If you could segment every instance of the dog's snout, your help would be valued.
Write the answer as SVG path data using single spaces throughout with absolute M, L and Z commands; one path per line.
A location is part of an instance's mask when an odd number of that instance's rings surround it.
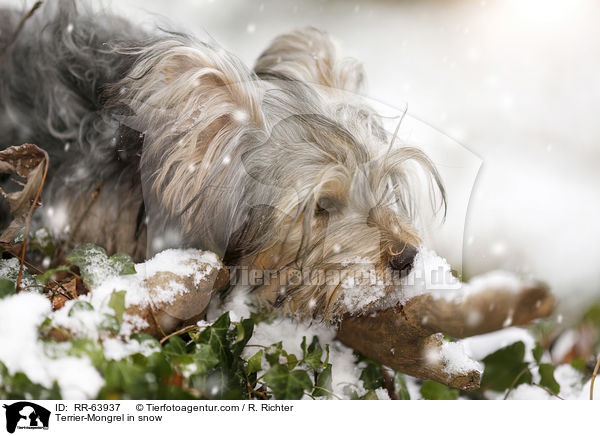
M 412 267 L 415 258 L 417 254 L 417 248 L 411 245 L 406 244 L 402 249 L 397 252 L 390 254 L 389 261 L 390 268 L 397 271 L 404 272 L 408 272 Z

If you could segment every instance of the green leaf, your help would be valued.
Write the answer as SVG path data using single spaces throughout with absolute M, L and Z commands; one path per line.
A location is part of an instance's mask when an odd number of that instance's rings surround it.
M 258 351 L 258 352 L 248 359 L 247 373 L 250 374 L 256 373 L 262 369 L 262 362 L 263 350 Z
M 582 372 L 585 371 L 587 365 L 586 364 L 586 360 L 583 358 L 577 358 L 579 359 L 575 359 L 570 362 L 571 366 L 575 369 Z
M 9 259 L 0 259 L 0 280 L 3 279 L 11 281 L 16 285 L 18 278 L 20 266 L 20 260 L 15 258 L 11 258 Z M 23 266 L 21 280 L 21 290 L 43 292 L 43 287 L 41 283 L 32 276 L 25 266 L 24 268 Z
M 302 398 L 305 390 L 308 391 L 312 390 L 313 386 L 311 379 L 305 371 L 299 370 L 290 371 L 287 366 L 278 364 L 271 367 L 265 374 L 265 381 L 275 396 L 279 400 L 296 400 Z
M 92 305 L 88 302 L 83 300 L 77 300 L 70 309 L 68 315 L 69 317 L 76 313 L 80 311 L 93 311 L 94 309 Z
M 368 358 L 367 362 L 367 366 L 362 370 L 360 377 L 360 381 L 362 379 L 364 388 L 368 390 L 375 390 L 379 388 L 383 388 L 384 386 L 383 374 L 382 373 L 381 366 Z
M 330 392 L 332 391 L 332 365 L 328 364 L 326 368 L 318 375 L 317 380 L 316 386 L 312 395 L 317 397 L 320 396 L 329 397 L 331 396 Z M 319 389 L 316 387 L 325 388 L 323 389 Z
M 115 253 L 110 259 L 113 267 L 119 275 L 123 275 L 136 274 L 135 266 L 133 261 L 130 255 L 125 253 Z
M 420 390 L 420 392 L 424 399 L 429 400 L 456 400 L 458 396 L 459 392 L 457 389 L 451 388 L 444 385 L 440 383 L 433 381 L 429 380 L 424 382 Z
M 312 342 L 306 349 L 304 360 L 312 369 L 317 370 L 323 366 L 322 358 L 323 354 L 323 350 L 320 344 L 317 336 L 313 336 Z M 303 340 L 304 344 L 306 342 Z
M 80 269 L 82 276 L 88 287 L 94 287 L 107 277 L 115 274 L 105 249 L 90 243 L 75 247 L 75 249 L 65 258 Z
M 265 351 L 265 356 L 270 366 L 274 366 L 278 364 L 279 364 L 279 360 L 282 353 L 282 342 L 278 342 L 278 343 L 270 345 Z
M 536 342 L 536 344 L 532 351 L 533 356 L 535 361 L 539 364 L 543 355 L 544 348 L 543 350 L 543 348 L 539 342 Z
M 297 357 L 293 354 L 288 354 L 287 357 L 287 365 L 290 370 L 294 369 L 298 363 L 298 361 Z
M 359 398 L 362 400 L 379 400 L 379 399 L 375 391 L 373 390 L 369 390 L 366 394 Z
M 15 288 L 15 284 L 12 280 L 0 278 L 0 299 L 1 299 L 9 295 L 15 294 L 16 290 Z
M 115 316 L 120 323 L 123 319 L 123 315 L 125 311 L 125 301 L 126 291 L 113 291 L 109 301 L 108 306 L 114 310 Z
M 56 249 L 53 241 L 47 228 L 41 228 L 36 231 L 33 236 L 28 246 L 28 249 L 38 251 L 50 259 L 53 259 Z
M 209 336 L 208 343 L 214 352 L 218 357 L 219 361 L 227 368 L 231 368 L 233 359 L 230 347 L 230 343 L 227 338 L 228 328 L 230 324 L 228 312 L 226 318 L 221 317 L 210 327 L 201 333 L 208 331 Z
M 592 323 L 597 326 L 599 326 L 600 324 L 600 303 L 599 303 L 592 305 L 586 312 L 583 317 L 582 322 L 588 323 Z
M 507 389 L 511 386 L 517 386 L 524 383 L 531 383 L 532 377 L 531 373 L 528 369 L 528 364 L 524 362 L 525 346 L 521 340 L 506 347 L 502 348 L 487 356 L 483 360 L 485 367 L 481 382 L 482 387 L 501 392 Z
M 111 332 L 116 335 L 120 332 L 121 324 L 119 320 L 114 316 L 107 314 L 105 314 L 103 320 L 99 326 L 100 330 L 107 330 Z
M 254 321 L 250 318 L 241 320 L 236 326 L 236 337 L 234 345 L 232 352 L 233 353 L 233 357 L 236 361 L 241 354 L 246 345 L 251 338 L 254 330 Z
M 193 360 L 196 364 L 198 368 L 198 373 L 205 373 L 216 366 L 219 362 L 218 356 L 214 352 L 211 346 L 207 344 L 199 344 L 196 351 L 193 355 Z
M 119 275 L 134 274 L 136 273 L 132 259 L 129 255 L 122 253 L 118 253 L 109 258 L 105 249 L 89 243 L 75 248 L 66 258 L 71 263 L 79 267 L 83 278 L 87 285 L 92 288 L 98 285 L 108 277 Z
M 69 271 L 70 267 L 65 265 L 61 265 L 56 268 L 46 270 L 43 274 L 36 275 L 35 278 L 41 283 L 45 285 L 46 284 L 51 280 L 56 273 L 63 271 Z
M 172 357 L 176 357 L 182 355 L 187 354 L 187 346 L 185 342 L 178 336 L 172 336 L 167 343 L 163 348 L 163 352 L 168 356 Z
M 403 373 L 395 372 L 393 381 L 395 390 L 400 400 L 410 400 L 410 394 L 407 387 L 405 378 Z
M 541 377 L 540 385 L 541 385 L 547 388 L 555 394 L 558 394 L 560 391 L 560 386 L 556 380 L 554 376 L 554 366 L 550 364 L 542 363 L 544 364 L 540 364 L 538 369 Z

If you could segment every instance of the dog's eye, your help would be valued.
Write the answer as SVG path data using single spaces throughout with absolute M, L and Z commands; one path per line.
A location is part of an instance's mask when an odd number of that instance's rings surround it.
M 333 199 L 326 197 L 322 197 L 316 202 L 315 209 L 315 215 L 323 215 L 329 213 L 330 213 L 335 210 L 336 206 L 336 205 Z

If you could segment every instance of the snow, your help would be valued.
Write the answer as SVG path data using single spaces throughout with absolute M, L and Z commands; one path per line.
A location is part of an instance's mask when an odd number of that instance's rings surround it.
M 104 322 L 106 315 L 115 315 L 114 310 L 108 305 L 114 292 L 125 291 L 125 307 L 139 306 L 144 307 L 150 304 L 154 307 L 158 305 L 173 302 L 176 297 L 190 291 L 181 284 L 173 280 L 168 281 L 158 289 L 149 290 L 147 279 L 160 273 L 167 272 L 176 277 L 191 277 L 196 287 L 215 268 L 220 268 L 221 264 L 216 254 L 193 249 L 167 249 L 146 262 L 135 265 L 136 274 L 117 275 L 100 254 L 88 272 L 100 278 L 102 273 L 106 275 L 105 280 L 99 280 L 99 284 L 93 287 L 89 294 L 67 302 L 64 307 L 58 310 L 51 315 L 53 325 L 65 328 L 75 335 L 97 340 L 108 333 L 99 330 L 99 326 Z M 147 326 L 147 322 L 136 315 L 124 314 L 120 335 L 126 337 L 136 330 Z M 77 305 L 86 302 L 92 305 L 93 310 L 71 310 Z
M 55 380 L 59 384 L 63 399 L 82 399 L 95 397 L 104 382 L 97 370 L 93 367 L 88 357 L 61 356 L 50 358 L 44 345 L 38 338 L 38 327 L 51 312 L 50 302 L 42 295 L 24 292 L 0 299 L 0 360 L 4 363 L 11 374 L 18 372 L 24 372 L 32 382 L 51 388 Z
M 397 304 L 404 304 L 413 297 L 427 293 L 431 295 L 436 299 L 444 299 L 448 301 L 459 302 L 468 297 L 489 290 L 503 290 L 509 292 L 518 292 L 527 284 L 514 273 L 503 271 L 492 271 L 475 277 L 468 283 L 462 283 L 452 274 L 452 268 L 445 258 L 441 257 L 433 250 L 421 245 L 418 250 L 411 271 L 400 280 L 400 285 L 396 291 L 386 294 L 384 286 L 377 282 L 364 285 L 360 288 L 342 286 L 348 294 L 344 293 L 344 301 L 350 309 L 350 313 L 356 313 L 372 304 L 372 309 L 380 310 L 395 306 Z M 480 321 L 481 314 L 473 311 L 466 321 L 472 325 Z M 513 321 L 510 314 L 505 323 L 506 328 Z
M 378 277 L 375 271 L 374 266 L 368 259 L 357 257 L 343 262 L 342 261 L 341 265 L 346 275 L 342 281 L 341 286 L 343 293 L 343 304 L 347 311 L 352 314 L 359 313 L 366 307 L 386 296 L 385 286 L 382 279 Z
M 467 355 L 462 344 L 458 342 L 444 342 L 440 351 L 440 358 L 445 365 L 443 371 L 449 374 L 466 373 L 473 371 L 483 372 L 483 368 L 482 364 L 471 359 Z
M 330 343 L 330 362 L 333 368 L 332 375 L 332 386 L 334 394 L 340 397 L 345 398 L 344 387 L 352 385 L 360 395 L 364 395 L 366 392 L 360 379 L 361 367 L 356 365 L 352 349 L 335 340 L 336 330 L 317 323 L 306 322 L 299 322 L 289 318 L 282 317 L 270 323 L 266 322 L 258 323 L 255 327 L 254 333 L 243 353 L 244 357 L 249 357 L 257 352 L 257 348 L 251 345 L 270 345 L 281 341 L 285 350 L 298 356 L 302 355 L 301 345 L 303 336 L 310 342 L 313 336 L 317 336 L 322 347 Z M 224 311 L 229 311 L 232 321 L 238 321 L 242 318 L 248 318 L 254 304 L 247 288 L 237 286 L 223 304 L 211 304 L 207 316 L 208 321 L 214 321 Z M 378 392 L 378 397 L 384 397 L 383 393 Z
M 150 341 L 146 341 L 140 342 L 136 340 L 132 340 L 125 342 L 115 338 L 105 338 L 102 342 L 104 354 L 107 359 L 120 360 L 131 355 L 139 353 L 148 356 L 155 352 L 159 352 L 160 348 L 156 342 Z
M 531 333 L 525 329 L 516 327 L 510 327 L 502 330 L 485 334 L 462 339 L 459 342 L 463 347 L 468 356 L 475 360 L 481 360 L 488 355 L 499 349 L 519 341 L 523 342 L 525 346 L 525 361 L 534 362 L 532 351 L 535 346 L 535 340 Z
M 578 339 L 578 335 L 576 331 L 572 329 L 569 329 L 560 335 L 554 343 L 551 351 L 552 357 L 553 362 L 562 362 L 564 357 L 571 351 L 576 344 Z

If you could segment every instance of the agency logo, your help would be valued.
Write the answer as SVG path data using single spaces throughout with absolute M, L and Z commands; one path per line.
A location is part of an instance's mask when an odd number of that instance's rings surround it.
M 48 430 L 51 412 L 43 407 L 31 402 L 22 401 L 8 405 L 4 405 L 6 417 L 6 428 L 9 433 L 14 433 L 16 429 L 25 429 L 30 430 L 41 429 Z

